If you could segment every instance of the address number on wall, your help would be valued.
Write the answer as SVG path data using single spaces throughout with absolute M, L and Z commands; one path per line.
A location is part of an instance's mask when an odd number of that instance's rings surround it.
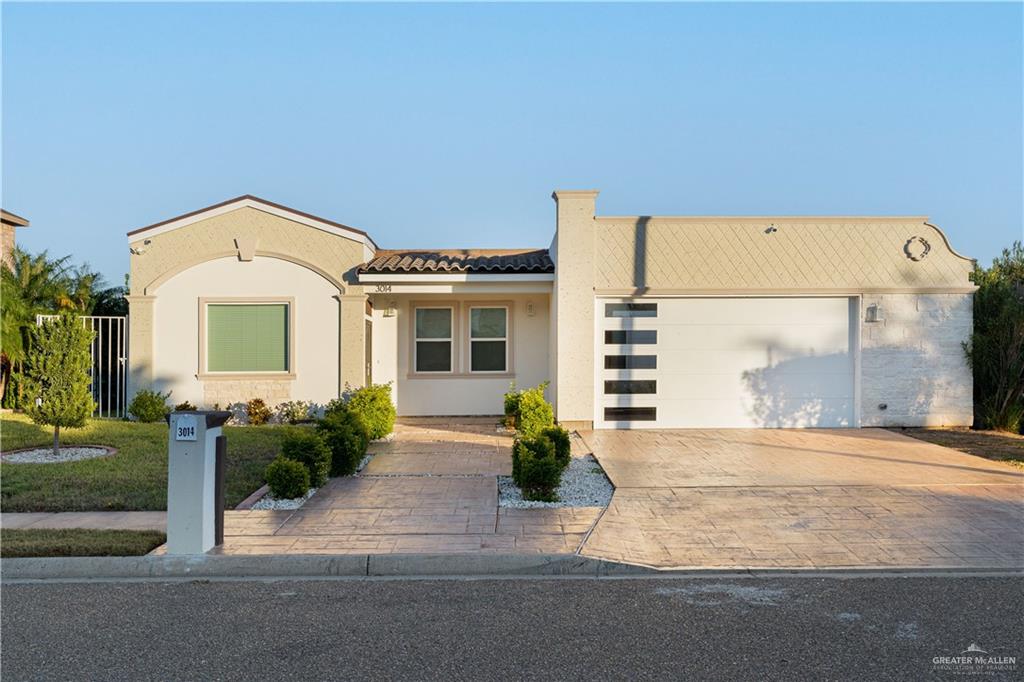
M 376 284 L 374 291 L 376 293 L 390 293 L 392 290 L 392 285 L 388 284 Z
M 183 415 L 178 417 L 175 423 L 175 441 L 197 441 L 196 431 L 197 427 L 196 417 Z

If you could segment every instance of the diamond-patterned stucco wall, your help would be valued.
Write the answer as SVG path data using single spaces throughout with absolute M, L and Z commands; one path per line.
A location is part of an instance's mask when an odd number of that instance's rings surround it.
M 772 289 L 825 289 L 968 288 L 972 262 L 951 252 L 938 230 L 920 220 L 890 221 L 855 219 L 830 221 L 797 221 L 782 219 L 705 219 L 639 218 L 596 218 L 596 289 L 725 290 Z M 906 256 L 903 248 L 912 237 L 923 237 L 931 247 L 927 255 L 917 263 Z
M 181 228 L 150 237 L 150 244 L 143 246 L 142 239 L 131 241 L 131 247 L 143 247 L 142 255 L 131 255 L 131 279 L 132 295 L 159 293 L 153 285 L 168 274 L 210 258 L 235 254 L 237 250 L 234 239 L 241 237 L 254 238 L 256 251 L 283 254 L 315 266 L 338 280 L 350 269 L 364 261 L 363 247 L 361 243 L 249 207 L 209 218 Z M 358 293 L 361 288 L 346 286 L 346 293 Z

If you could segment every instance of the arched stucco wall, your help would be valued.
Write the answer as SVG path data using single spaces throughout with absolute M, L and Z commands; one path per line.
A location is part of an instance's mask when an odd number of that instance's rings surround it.
M 226 404 L 259 396 L 271 406 L 288 399 L 326 402 L 339 394 L 339 338 L 340 308 L 338 286 L 312 270 L 283 259 L 257 256 L 251 261 L 240 261 L 233 256 L 207 261 L 186 269 L 165 281 L 159 288 L 153 301 L 153 385 L 158 390 L 172 392 L 171 400 L 176 403 L 186 400 L 198 405 Z M 243 298 L 292 299 L 294 307 L 294 378 L 199 379 L 200 298 Z

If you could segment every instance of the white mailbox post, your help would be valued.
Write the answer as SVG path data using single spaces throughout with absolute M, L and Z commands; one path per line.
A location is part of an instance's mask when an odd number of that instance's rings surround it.
M 169 414 L 167 554 L 202 554 L 213 548 L 217 541 L 218 491 L 216 487 L 217 471 L 217 439 L 221 434 L 221 427 L 231 415 L 225 411 L 188 411 Z

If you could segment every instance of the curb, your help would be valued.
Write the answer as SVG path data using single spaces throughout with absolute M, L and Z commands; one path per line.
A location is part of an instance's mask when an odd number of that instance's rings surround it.
M 554 576 L 608 578 L 644 577 L 649 578 L 703 578 L 719 576 L 767 578 L 808 577 L 1019 576 L 1024 575 L 1020 568 L 962 567 L 820 568 L 692 568 L 660 569 L 569 554 L 530 555 L 526 554 L 357 554 L 353 555 L 194 555 L 178 556 L 17 558 L 0 560 L 0 571 L 3 581 L 78 581 L 130 579 L 211 579 L 311 578 L 472 577 Z
M 404 554 L 376 555 L 356 554 L 352 555 L 196 555 L 178 556 L 17 558 L 0 560 L 0 571 L 3 581 L 22 580 L 80 580 L 105 579 L 321 577 L 476 576 L 553 576 L 566 575 L 583 576 L 657 574 L 655 569 L 572 555 L 476 554 Z

